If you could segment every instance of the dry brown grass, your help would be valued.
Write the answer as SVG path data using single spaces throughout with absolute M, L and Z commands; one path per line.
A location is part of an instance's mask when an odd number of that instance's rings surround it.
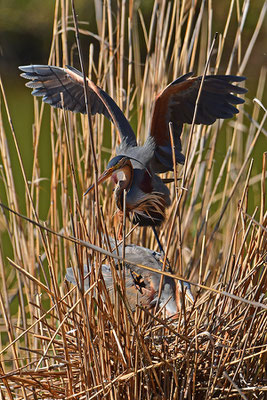
M 86 117 L 51 109 L 51 155 L 50 195 L 45 220 L 40 221 L 39 210 L 42 194 L 42 172 L 39 167 L 39 137 L 49 133 L 41 131 L 44 105 L 34 99 L 33 156 L 32 177 L 26 176 L 10 115 L 9 121 L 25 185 L 25 205 L 27 220 L 2 208 L 1 225 L 8 233 L 12 256 L 7 261 L 5 248 L 0 246 L 0 269 L 2 283 L 0 295 L 1 350 L 0 355 L 1 399 L 218 399 L 263 399 L 267 391 L 266 370 L 267 287 L 266 266 L 266 154 L 258 147 L 257 156 L 262 162 L 262 172 L 254 173 L 252 154 L 261 135 L 266 135 L 264 128 L 266 113 L 260 103 L 266 82 L 266 70 L 262 67 L 256 93 L 248 95 L 247 103 L 235 119 L 209 127 L 196 126 L 189 136 L 190 127 L 185 127 L 182 140 L 187 159 L 185 167 L 178 166 L 178 176 L 184 179 L 170 185 L 173 201 L 159 235 L 176 274 L 194 283 L 195 304 L 183 307 L 177 320 L 166 319 L 164 313 L 154 314 L 140 307 L 132 314 L 121 291 L 121 281 L 115 282 L 116 302 L 113 307 L 100 275 L 101 263 L 107 258 L 113 264 L 112 258 L 102 253 L 101 248 L 108 249 L 101 236 L 101 231 L 113 235 L 115 206 L 110 185 L 100 187 L 97 201 L 91 196 L 83 198 L 82 193 L 102 170 L 107 160 L 107 153 L 114 154 L 117 138 L 113 127 L 99 116 L 93 119 L 91 132 Z M 155 94 L 174 78 L 191 70 L 202 74 L 213 37 L 211 3 L 190 6 L 190 1 L 155 2 L 149 25 L 144 21 L 142 12 L 130 2 L 129 6 L 122 1 L 120 9 L 112 9 L 105 2 L 102 19 L 98 20 L 97 46 L 90 45 L 88 74 L 114 98 L 136 125 L 138 141 L 143 142 L 149 129 L 152 102 Z M 225 30 L 219 37 L 208 70 L 212 72 L 244 74 L 266 10 L 266 3 L 244 49 L 242 40 L 249 4 L 246 0 L 241 8 L 239 2 L 232 1 L 225 13 Z M 74 25 L 68 1 L 56 1 L 54 30 L 49 63 L 60 65 L 68 63 L 69 54 L 77 53 L 72 47 Z M 1 175 L 6 191 L 0 194 L 0 200 L 17 213 L 21 213 L 15 188 L 9 148 L 1 115 L 0 154 L 2 162 Z M 95 266 L 91 289 L 85 293 L 64 283 L 65 269 L 70 265 L 82 271 L 83 263 L 89 259 Z M 125 231 L 130 233 L 126 241 L 157 249 L 151 229 L 134 228 L 127 221 Z M 230 24 L 236 33 L 229 57 L 224 52 Z M 2 113 L 9 113 L 2 86 Z M 146 52 L 145 59 L 140 52 L 140 41 L 145 41 Z M 83 27 L 79 35 L 87 35 L 90 44 L 91 33 Z M 111 132 L 111 150 L 108 140 Z

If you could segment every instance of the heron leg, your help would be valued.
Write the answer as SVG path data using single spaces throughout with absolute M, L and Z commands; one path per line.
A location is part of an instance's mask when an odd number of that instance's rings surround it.
M 160 252 L 164 254 L 162 255 L 165 255 L 165 253 L 161 244 L 157 231 L 155 227 L 156 226 L 152 226 L 152 229 L 154 233 L 155 237 L 159 247 Z M 169 264 L 168 258 L 167 261 Z

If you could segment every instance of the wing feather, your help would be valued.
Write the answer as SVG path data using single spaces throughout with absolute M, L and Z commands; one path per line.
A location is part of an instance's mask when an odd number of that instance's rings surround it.
M 83 84 L 83 77 L 81 73 L 74 68 L 69 66 L 63 68 L 52 66 L 38 65 L 20 66 L 19 68 L 22 72 L 21 77 L 31 80 L 25 85 L 33 89 L 32 94 L 35 96 L 42 96 L 44 102 L 49 104 L 54 107 L 59 108 L 63 108 L 75 112 L 86 113 L 86 109 Z M 89 91 L 89 98 L 92 115 L 98 114 L 102 114 L 113 122 L 117 129 L 122 140 L 131 145 L 136 145 L 136 137 L 128 121 L 121 110 L 112 98 L 103 90 L 97 86 L 91 81 L 87 79 Z
M 172 160 L 170 160 L 171 150 L 169 135 L 169 122 L 172 122 L 175 143 L 176 159 L 179 163 L 183 163 L 184 157 L 181 152 L 181 141 L 180 139 L 183 123 L 192 123 L 196 101 L 201 82 L 202 77 L 191 78 L 192 72 L 177 79 L 170 84 L 156 97 L 151 125 L 150 135 L 154 138 L 156 145 L 155 155 L 152 164 L 153 171 L 158 173 L 167 171 L 172 169 Z M 244 103 L 244 100 L 234 95 L 247 93 L 247 89 L 231 84 L 237 82 L 241 82 L 246 79 L 244 77 L 229 75 L 211 75 L 205 77 L 199 101 L 195 123 L 208 125 L 212 124 L 218 119 L 222 119 L 231 118 L 240 111 L 234 106 Z

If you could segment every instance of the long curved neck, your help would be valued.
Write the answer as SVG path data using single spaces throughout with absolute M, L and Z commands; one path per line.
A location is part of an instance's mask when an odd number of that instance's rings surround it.
M 121 168 L 118 174 L 118 176 L 121 172 L 123 175 L 123 179 L 118 179 L 118 183 L 115 190 L 115 196 L 117 205 L 122 211 L 123 207 L 123 190 L 124 190 L 128 191 L 131 187 L 133 181 L 133 177 L 134 173 L 131 161 L 129 159 L 126 164 Z
M 120 188 L 123 190 L 124 189 L 128 191 L 130 188 L 132 184 L 133 180 L 133 173 L 134 175 L 132 164 L 130 160 L 128 160 L 126 164 L 121 170 L 124 174 L 125 179 L 119 181 Z

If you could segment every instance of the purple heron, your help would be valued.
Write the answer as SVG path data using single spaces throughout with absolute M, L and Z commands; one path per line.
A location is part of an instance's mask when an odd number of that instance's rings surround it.
M 160 272 L 162 268 L 161 254 L 146 248 L 133 244 L 125 245 L 125 258 L 127 261 L 125 264 L 125 287 L 127 299 L 132 310 L 134 310 L 137 304 L 147 307 L 153 307 L 158 303 L 159 308 L 165 307 L 167 316 L 175 316 L 181 307 L 180 301 L 181 299 L 179 295 L 181 283 L 180 281 L 176 282 L 172 277 L 166 276 L 163 277 L 161 294 L 158 297 L 161 274 L 143 269 L 134 264 L 142 264 Z M 110 294 L 111 300 L 114 300 L 114 287 L 111 266 L 107 264 L 103 264 L 101 270 L 107 288 Z M 83 273 L 84 279 L 84 290 L 86 291 L 90 286 L 90 277 L 91 267 L 84 264 L 84 269 Z M 66 275 L 66 280 L 74 284 L 77 284 L 73 268 L 67 268 Z M 193 302 L 194 300 L 188 284 L 184 284 L 184 288 L 185 294 L 189 301 Z M 116 254 L 117 248 L 119 256 L 122 256 L 122 244 L 114 250 Z M 109 238 L 112 249 L 116 246 L 113 239 Z M 171 272 L 171 268 L 167 266 L 167 272 Z M 117 269 L 118 264 L 115 259 Z M 79 281 L 78 274 L 76 279 Z
M 111 177 L 115 183 L 115 200 L 121 217 L 123 209 L 123 191 L 126 190 L 126 214 L 133 222 L 143 226 L 152 226 L 155 233 L 155 227 L 160 226 L 165 217 L 165 210 L 171 203 L 169 190 L 158 174 L 173 170 L 173 161 L 169 130 L 169 121 L 173 127 L 176 163 L 183 164 L 185 158 L 181 152 L 182 148 L 180 137 L 184 123 L 192 123 L 196 101 L 202 77 L 192 77 L 192 73 L 188 73 L 175 80 L 159 93 L 155 99 L 150 128 L 147 139 L 142 146 L 137 145 L 136 137 L 129 122 L 113 99 L 103 90 L 87 78 L 90 107 L 92 115 L 99 113 L 103 115 L 113 122 L 120 137 L 120 144 L 117 150 L 117 156 L 110 160 L 106 169 L 98 179 L 98 184 Z M 18 67 L 24 72 L 20 75 L 30 81 L 25 85 L 33 89 L 32 94 L 36 96 L 42 96 L 44 102 L 54 107 L 61 108 L 75 112 L 86 113 L 83 76 L 78 70 L 69 66 L 65 68 L 43 65 L 30 65 Z M 230 75 L 207 75 L 204 79 L 198 105 L 195 123 L 211 125 L 218 119 L 232 118 L 239 111 L 235 106 L 245 102 L 235 95 L 247 93 L 246 89 L 232 84 L 244 81 L 245 77 Z M 93 184 L 85 194 L 94 188 Z

